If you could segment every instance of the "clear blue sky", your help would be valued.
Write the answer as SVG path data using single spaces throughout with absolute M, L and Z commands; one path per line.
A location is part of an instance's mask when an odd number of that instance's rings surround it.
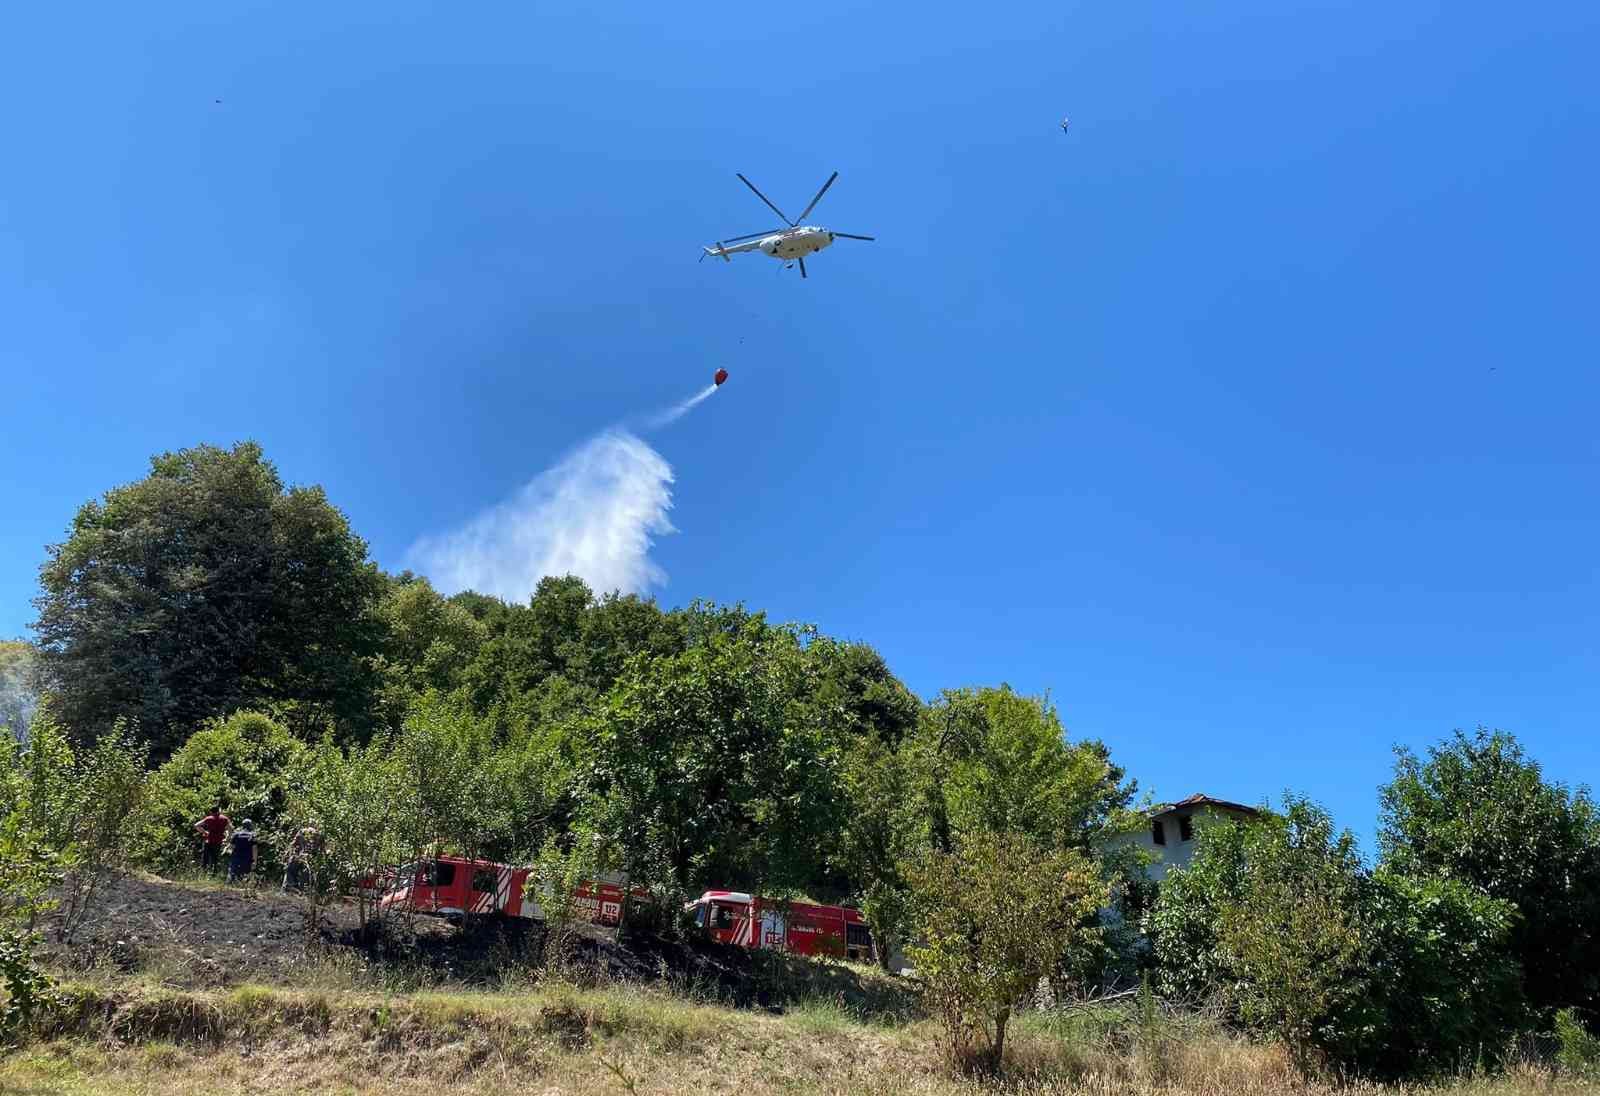
M 39 560 L 83 500 L 142 474 L 153 451 L 255 437 L 291 482 L 323 484 L 390 569 L 419 537 L 450 530 L 509 494 L 609 423 L 683 399 L 723 365 L 734 375 L 722 393 L 650 442 L 674 466 L 674 533 L 656 543 L 662 601 L 735 600 L 876 645 L 916 691 L 1001 681 L 1054 695 L 1073 734 L 1099 736 L 1156 796 L 1311 794 L 1367 835 L 1393 742 L 1423 744 L 1476 722 L 1515 730 L 1556 777 L 1585 782 L 1600 768 L 1600 309 L 1596 308 L 1600 139 L 1600 8 L 1590 4 L 1224 2 L 1219 4 L 773 5 L 185 5 L 13 11 L 0 53 L 6 119 L 0 185 L 1 635 L 26 630 Z M 818 255 L 806 282 L 760 255 L 696 265 L 699 244 L 772 221 L 732 174 L 742 170 L 794 214 L 832 169 L 842 176 L 811 220 L 880 238 Z

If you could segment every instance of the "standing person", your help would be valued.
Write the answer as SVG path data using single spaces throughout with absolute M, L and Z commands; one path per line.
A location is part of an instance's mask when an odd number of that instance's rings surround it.
M 214 874 L 218 866 L 221 850 L 232 820 L 222 810 L 220 804 L 214 806 L 207 815 L 195 823 L 194 830 L 202 836 L 201 865 L 203 871 Z
M 231 836 L 231 850 L 228 877 L 228 883 L 240 882 L 252 870 L 256 856 L 256 836 L 250 819 L 246 818 Z
M 291 889 L 303 890 L 308 883 L 314 884 L 311 869 L 311 860 L 321 849 L 321 832 L 314 826 L 308 825 L 297 831 L 290 847 L 283 885 L 284 893 Z

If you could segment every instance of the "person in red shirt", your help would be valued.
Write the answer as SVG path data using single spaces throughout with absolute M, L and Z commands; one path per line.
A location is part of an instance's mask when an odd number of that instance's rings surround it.
M 219 863 L 220 853 L 232 820 L 224 813 L 218 804 L 203 818 L 195 823 L 194 830 L 203 837 L 201 862 L 202 870 L 215 873 Z

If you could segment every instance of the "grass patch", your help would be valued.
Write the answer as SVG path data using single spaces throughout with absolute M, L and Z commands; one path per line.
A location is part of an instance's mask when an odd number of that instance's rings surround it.
M 1282 1050 L 1233 1036 L 1204 1014 L 1114 1008 L 1019 1015 L 1003 1080 L 986 1084 L 947 1075 L 940 1065 L 937 1024 L 917 1017 L 886 1023 L 846 994 L 798 999 L 780 1014 L 683 999 L 654 984 L 585 986 L 545 984 L 494 991 L 456 990 L 398 994 L 369 990 L 294 989 L 251 985 L 213 992 L 78 984 L 67 988 L 62 1005 L 38 1024 L 35 1042 L 0 1062 L 0 1091 L 79 1096 L 104 1093 L 356 1092 L 381 1096 L 435 1089 L 461 1094 L 520 1092 L 561 1093 L 891 1093 L 895 1096 L 969 1096 L 996 1091 L 1032 1096 L 1263 1096 L 1294 1092 L 1318 1096 L 1564 1096 L 1600 1092 L 1600 1086 L 1526 1062 L 1502 1074 L 1418 1087 L 1308 1082 L 1296 1076 Z

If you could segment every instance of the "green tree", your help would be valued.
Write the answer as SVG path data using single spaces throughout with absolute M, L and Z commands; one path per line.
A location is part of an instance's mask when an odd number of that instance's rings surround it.
M 373 663 L 382 725 L 398 727 L 413 702 L 428 691 L 449 692 L 459 687 L 485 639 L 485 627 L 461 604 L 438 594 L 427 580 L 405 573 L 392 580 L 375 610 L 383 644 Z
M 1572 789 L 1545 780 L 1538 764 L 1527 756 L 1512 735 L 1480 729 L 1471 736 L 1458 732 L 1448 742 L 1429 750 L 1425 761 L 1404 748 L 1398 750 L 1394 778 L 1381 792 L 1380 846 L 1384 863 L 1406 874 L 1461 880 L 1513 905 L 1520 916 L 1512 932 L 1512 945 L 1521 965 L 1527 997 L 1532 1006 L 1548 1011 L 1571 1006 L 1584 1012 L 1591 1024 L 1600 1020 L 1600 818 L 1586 788 Z
M 1006 687 L 946 692 L 924 712 L 913 749 L 928 842 L 947 852 L 964 832 L 1013 831 L 1024 833 L 1046 846 L 1087 849 L 1116 823 L 1134 795 L 1135 788 L 1099 741 L 1068 742 L 1056 708 L 1045 698 L 1025 697 Z
M 874 937 L 879 965 L 888 970 L 896 949 L 904 941 L 909 924 L 909 886 L 904 869 L 917 853 L 917 825 L 909 758 L 874 736 L 862 736 L 845 751 L 841 764 L 842 790 L 846 804 L 835 863 L 854 884 L 863 914 Z
M 1364 911 L 1365 875 L 1352 834 L 1335 831 L 1327 811 L 1306 800 L 1287 795 L 1283 812 L 1203 828 L 1192 864 L 1168 872 L 1148 920 L 1157 960 L 1156 983 L 1165 994 L 1193 1002 L 1220 995 L 1246 1025 L 1281 1039 L 1303 1068 L 1326 1055 L 1342 1062 L 1359 1062 L 1381 1019 L 1372 1002 L 1372 942 Z
M 1154 950 L 1154 983 L 1163 997 L 1196 1006 L 1224 992 L 1234 979 L 1229 958 L 1223 951 L 1218 931 L 1224 911 L 1241 903 L 1246 892 L 1249 857 L 1255 848 L 1249 840 L 1252 822 L 1229 821 L 1219 825 L 1202 827 L 1196 835 L 1196 850 L 1188 865 L 1169 871 L 1157 889 L 1155 901 L 1146 913 L 1145 928 Z
M 402 779 L 417 796 L 416 830 L 410 838 L 414 856 L 434 848 L 477 860 L 492 851 L 496 838 L 508 831 L 514 801 L 492 725 L 474 713 L 458 699 L 430 694 L 415 702 L 400 732 L 390 739 Z M 537 837 L 529 843 L 537 850 Z
M 1077 850 L 1041 844 L 1023 834 L 980 830 L 960 836 L 952 852 L 931 850 L 911 870 L 912 915 L 920 940 L 908 950 L 932 1005 L 944 1028 L 947 1049 L 957 1066 L 994 1071 L 1001 1066 L 1008 1023 L 1013 1012 L 1046 976 L 1058 968 L 1069 950 L 1087 948 L 1094 932 L 1088 921 L 1108 898 L 1108 888 L 1088 858 Z
M 65 542 L 52 546 L 41 570 L 36 629 L 46 670 L 59 699 L 59 715 L 77 737 L 92 738 L 121 718 L 133 721 L 161 759 L 178 747 L 192 728 L 243 707 L 277 705 L 304 734 L 332 719 L 345 728 L 364 729 L 371 704 L 366 660 L 376 653 L 377 633 L 371 610 L 382 590 L 382 578 L 366 557 L 366 547 L 317 487 L 287 489 L 255 443 L 242 443 L 229 450 L 203 446 L 153 457 L 150 475 L 80 507 Z
M 74 758 L 69 742 L 52 719 L 43 718 L 25 744 L 9 736 L 0 736 L 0 926 L 8 930 L 22 929 L 31 933 L 40 913 L 54 904 L 48 893 L 61 879 L 70 842 L 74 791 L 72 773 Z
M 839 744 L 807 700 L 815 684 L 815 666 L 805 657 L 800 630 L 770 628 L 760 618 L 748 618 L 736 634 L 716 633 L 676 656 L 633 659 L 599 711 L 589 718 L 587 823 L 619 856 L 635 881 L 687 891 L 692 884 L 714 880 L 789 889 L 801 887 L 813 870 L 819 837 L 837 826 L 839 807 Z
M 69 941 L 87 913 L 97 889 L 111 871 L 122 867 L 128 859 L 128 841 L 148 784 L 145 763 L 147 750 L 121 725 L 80 751 L 73 764 L 68 801 L 64 805 L 68 839 L 61 858 L 66 868 L 60 890 L 59 938 Z
M 818 664 L 817 679 L 813 702 L 829 711 L 830 720 L 855 737 L 867 737 L 895 750 L 915 729 L 921 714 L 922 705 L 915 695 L 891 672 L 881 654 L 866 644 L 843 642 L 819 635 L 807 647 L 808 656 Z

